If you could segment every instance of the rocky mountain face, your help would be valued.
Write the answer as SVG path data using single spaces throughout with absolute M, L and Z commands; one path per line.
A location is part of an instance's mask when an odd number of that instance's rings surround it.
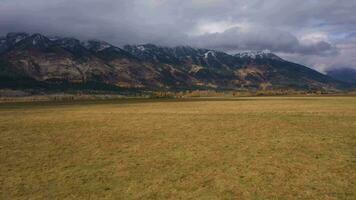
M 199 49 L 183 46 L 171 48 L 157 46 L 152 44 L 140 45 L 128 45 L 120 48 L 103 41 L 93 40 L 83 42 L 73 38 L 48 37 L 38 34 L 31 35 L 24 33 L 11 33 L 0 39 L 0 87 L 19 87 L 23 88 L 30 87 L 38 87 L 59 86 L 70 87 L 74 85 L 89 85 L 95 89 L 106 88 L 165 89 L 222 89 L 226 90 L 247 89 L 258 89 L 337 90 L 349 87 L 348 84 L 336 80 L 304 66 L 286 61 L 267 51 L 255 52 L 242 52 L 235 55 L 231 55 L 218 51 L 203 49 Z

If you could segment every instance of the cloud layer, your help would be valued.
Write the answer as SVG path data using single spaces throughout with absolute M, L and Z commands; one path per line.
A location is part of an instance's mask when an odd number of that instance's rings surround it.
M 231 52 L 246 50 L 259 50 L 268 49 L 284 57 L 310 66 L 322 71 L 328 68 L 339 67 L 351 67 L 356 68 L 356 62 L 353 57 L 356 51 L 356 16 L 354 12 L 356 8 L 356 0 L 304 0 L 300 1 L 290 0 L 151 0 L 45 0 L 0 0 L 0 34 L 17 31 L 36 32 L 52 35 L 72 36 L 87 39 L 93 38 L 105 40 L 117 45 L 147 43 L 173 46 L 178 45 L 188 45 L 205 48 L 211 48 Z

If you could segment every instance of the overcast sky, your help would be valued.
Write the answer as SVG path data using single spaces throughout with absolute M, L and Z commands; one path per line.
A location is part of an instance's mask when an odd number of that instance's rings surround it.
M 49 35 L 69 36 L 81 39 L 97 39 L 104 40 L 116 45 L 152 43 L 171 46 L 184 45 L 221 50 L 230 53 L 245 50 L 261 50 L 268 49 L 284 58 L 304 64 L 320 71 L 324 71 L 329 68 L 356 67 L 356 0 L 0 0 L 0 34 L 3 35 L 9 32 L 23 31 L 32 33 L 37 32 Z

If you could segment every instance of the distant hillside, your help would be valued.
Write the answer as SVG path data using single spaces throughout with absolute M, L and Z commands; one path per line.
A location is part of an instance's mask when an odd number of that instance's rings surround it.
M 334 78 L 334 79 L 350 83 L 356 83 L 356 69 L 346 68 L 343 68 L 339 69 L 335 69 L 327 71 L 327 75 Z
M 72 88 L 79 89 L 83 88 L 112 90 L 118 88 L 165 90 L 210 89 L 233 90 L 242 89 L 249 90 L 272 89 L 319 90 L 341 90 L 349 87 L 349 85 L 304 66 L 284 60 L 272 53 L 266 51 L 254 52 L 243 52 L 235 55 L 231 55 L 218 51 L 203 49 L 198 49 L 186 46 L 170 48 L 157 46 L 152 44 L 140 45 L 128 45 L 123 48 L 116 47 L 104 41 L 92 40 L 83 42 L 73 38 L 50 38 L 39 34 L 11 33 L 0 39 L 0 88 Z

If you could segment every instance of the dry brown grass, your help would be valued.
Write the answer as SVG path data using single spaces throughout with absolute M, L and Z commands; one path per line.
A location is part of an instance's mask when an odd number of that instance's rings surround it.
M 147 101 L 121 100 L 107 102 L 62 104 L 56 103 L 34 103 L 0 104 L 0 199 L 324 199 L 356 199 L 356 98 L 332 97 L 328 98 L 252 98 L 196 100 Z

